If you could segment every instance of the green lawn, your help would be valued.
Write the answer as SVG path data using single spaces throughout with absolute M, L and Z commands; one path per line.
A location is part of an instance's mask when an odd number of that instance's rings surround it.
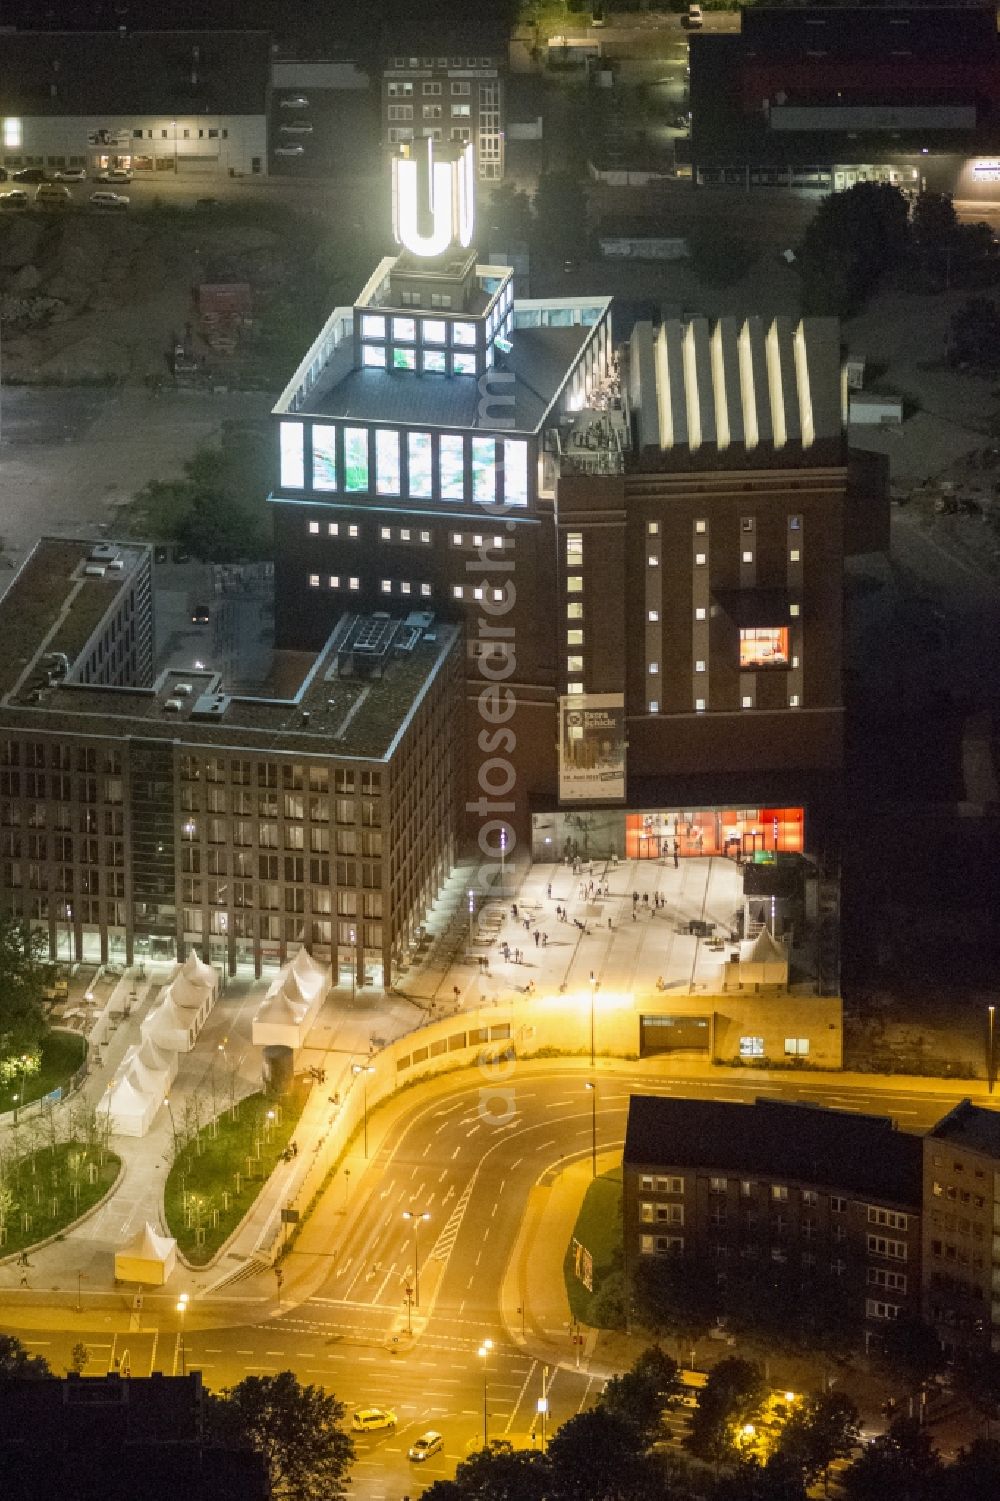
M 573 1232 L 573 1238 L 581 1243 L 593 1256 L 593 1292 L 589 1291 L 575 1274 L 573 1245 L 568 1246 L 564 1264 L 564 1275 L 572 1314 L 582 1322 L 588 1323 L 592 1298 L 599 1290 L 603 1278 L 613 1267 L 622 1247 L 621 1221 L 622 1172 L 620 1167 L 597 1177 L 590 1186 L 581 1206 Z
M 261 1092 L 245 1097 L 236 1107 L 236 1119 L 227 1108 L 211 1123 L 207 1124 L 178 1153 L 168 1175 L 165 1190 L 165 1214 L 169 1232 L 176 1238 L 179 1249 L 192 1264 L 201 1265 L 209 1261 L 249 1210 L 293 1134 L 309 1092 L 309 1085 L 301 1082 L 279 1102 Z M 280 1118 L 271 1125 L 264 1140 L 267 1111 L 274 1110 L 277 1116 L 280 1103 Z M 198 1215 L 204 1235 L 199 1245 Z M 185 1193 L 191 1213 L 185 1213 Z M 235 1175 L 241 1174 L 238 1190 Z M 261 1155 L 255 1154 L 258 1141 Z
M 86 1052 L 86 1044 L 82 1036 L 70 1032 L 50 1031 L 42 1043 L 41 1071 L 23 1080 L 0 1084 L 0 1113 L 10 1111 L 15 1104 L 14 1095 L 18 1095 L 17 1105 L 21 1106 L 45 1096 L 58 1087 L 66 1085 L 83 1062 Z
M 11 1163 L 5 1186 L 0 1182 L 0 1196 L 6 1188 L 13 1197 L 4 1214 L 3 1254 L 7 1255 L 28 1248 L 66 1228 L 99 1200 L 114 1182 L 119 1172 L 120 1158 L 106 1150 L 101 1154 L 78 1143 L 60 1143 L 54 1148 L 44 1147 Z M 97 1168 L 91 1183 L 90 1166 Z

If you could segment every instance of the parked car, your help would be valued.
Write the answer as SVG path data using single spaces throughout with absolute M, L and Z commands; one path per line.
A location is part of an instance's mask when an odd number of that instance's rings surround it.
M 73 168 L 65 168 L 56 170 L 53 174 L 53 181 L 65 183 L 74 183 L 86 181 L 86 169 L 82 167 L 77 167 Z
M 280 108 L 293 109 L 304 109 L 309 107 L 309 102 L 308 98 L 302 95 L 295 95 L 281 99 L 280 104 Z
M 222 207 L 222 201 L 215 197 L 203 197 L 196 200 L 194 206 L 196 210 L 206 212 L 213 211 Z
M 132 173 L 124 169 L 113 168 L 99 170 L 94 176 L 94 180 L 98 182 L 111 183 L 128 183 L 132 181 Z
M 42 183 L 36 188 L 34 199 L 36 206 L 42 207 L 63 208 L 68 207 L 71 200 L 71 196 L 69 188 L 63 185 L 52 183 Z
M 46 177 L 44 171 L 39 168 L 28 168 L 15 171 L 12 175 L 12 180 L 16 182 L 29 183 L 40 183 L 45 181 Z
M 283 124 L 279 127 L 281 134 L 294 134 L 305 135 L 313 133 L 313 125 L 305 121 L 287 124 Z
M 20 210 L 27 209 L 29 202 L 28 194 L 24 190 L 18 189 L 12 189 L 0 195 L 0 207 L 10 210 Z
M 409 1449 L 408 1454 L 409 1459 L 413 1461 L 423 1461 L 432 1455 L 441 1451 L 443 1447 L 443 1435 L 436 1431 L 429 1430 L 416 1439 Z
M 277 156 L 298 157 L 304 155 L 304 147 L 300 144 L 283 144 L 276 147 L 274 153 Z
M 699 29 L 703 27 L 704 22 L 702 8 L 701 4 L 690 4 L 686 15 L 683 19 L 683 24 L 690 29 Z
M 122 195 L 109 190 L 99 190 L 90 195 L 89 201 L 92 207 L 104 210 L 127 210 L 131 199 L 126 195 Z
M 210 617 L 210 610 L 208 606 L 203 604 L 198 604 L 193 607 L 191 619 L 193 623 L 203 625 L 209 623 Z

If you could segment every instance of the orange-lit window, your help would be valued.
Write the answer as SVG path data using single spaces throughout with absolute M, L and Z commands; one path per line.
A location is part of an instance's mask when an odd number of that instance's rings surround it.
M 752 669 L 773 666 L 787 667 L 789 662 L 787 627 L 744 629 L 740 630 L 740 669 Z

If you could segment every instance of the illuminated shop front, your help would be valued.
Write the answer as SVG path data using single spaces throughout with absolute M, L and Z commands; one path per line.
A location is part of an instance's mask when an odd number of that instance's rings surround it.
M 802 807 L 711 808 L 677 808 L 629 812 L 611 809 L 586 810 L 535 814 L 532 820 L 532 853 L 535 860 L 559 862 L 568 858 L 603 859 L 615 856 L 632 860 L 672 859 L 675 851 L 679 860 L 710 856 L 742 861 L 766 861 L 778 854 L 801 854 L 805 850 L 804 811 Z

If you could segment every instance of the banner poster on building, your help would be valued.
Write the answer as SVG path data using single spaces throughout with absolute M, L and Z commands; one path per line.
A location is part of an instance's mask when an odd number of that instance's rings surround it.
M 105 129 L 101 128 L 88 132 L 87 140 L 90 146 L 100 146 L 119 147 L 132 145 L 133 133 L 128 129 Z
M 559 770 L 559 796 L 561 801 L 625 801 L 625 760 L 626 748 L 624 698 L 622 694 L 564 696 L 560 698 Z
M 593 1255 L 574 1237 L 572 1241 L 572 1252 L 574 1260 L 574 1275 L 585 1287 L 588 1291 L 593 1292 Z

